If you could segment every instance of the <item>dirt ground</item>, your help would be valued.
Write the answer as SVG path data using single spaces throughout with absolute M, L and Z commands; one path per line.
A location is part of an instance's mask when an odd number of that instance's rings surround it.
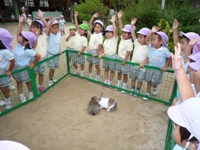
M 131 96 L 128 94 L 121 94 L 121 92 L 84 80 L 71 76 L 67 77 L 57 84 L 38 99 L 4 116 L 0 117 L 0 140 L 11 140 L 19 142 L 34 150 L 61 150 L 65 149 L 74 150 L 78 150 L 82 149 L 89 150 L 130 150 L 159 150 L 164 149 L 164 145 L 168 118 L 166 112 L 168 107 L 163 104 L 152 101 L 144 101 L 140 98 Z M 117 110 L 112 112 L 107 112 L 103 108 L 97 116 L 92 116 L 87 113 L 87 106 L 89 101 L 92 96 L 99 96 L 102 91 L 105 97 L 110 97 L 115 99 L 118 104 Z M 13 45 L 15 48 L 16 40 L 16 32 L 17 24 L 5 24 L 3 27 L 9 30 L 13 36 Z M 64 36 L 62 38 L 61 48 L 65 50 L 65 45 Z M 67 24 L 65 32 L 66 30 L 67 32 L 69 24 Z

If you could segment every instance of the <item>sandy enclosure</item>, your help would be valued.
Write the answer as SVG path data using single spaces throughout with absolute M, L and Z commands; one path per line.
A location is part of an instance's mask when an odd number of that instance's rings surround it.
M 93 150 L 99 150 L 103 149 L 108 150 L 127 150 L 131 149 L 138 150 L 160 150 L 164 148 L 164 145 L 168 118 L 166 112 L 168 107 L 166 105 L 152 101 L 144 101 L 140 98 L 131 96 L 128 94 L 121 94 L 121 92 L 72 76 L 68 76 L 35 101 L 32 102 L 0 118 L 0 140 L 7 139 L 17 141 L 27 146 L 33 150 L 58 150 L 69 149 L 78 150 L 82 149 Z M 89 101 L 92 96 L 99 96 L 102 91 L 105 97 L 110 97 L 116 99 L 118 106 L 117 111 L 109 112 L 103 109 L 97 116 L 92 116 L 87 113 L 87 106 Z M 12 33 L 13 37 L 13 45 L 15 48 L 16 40 L 16 34 L 17 24 L 5 24 L 4 27 Z M 64 35 L 62 39 L 61 47 L 64 51 L 65 47 Z M 67 24 L 65 31 L 68 31 L 68 26 L 71 24 Z

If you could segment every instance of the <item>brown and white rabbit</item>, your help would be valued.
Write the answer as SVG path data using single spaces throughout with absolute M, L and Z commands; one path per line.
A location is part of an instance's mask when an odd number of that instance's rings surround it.
M 100 110 L 100 106 L 98 102 L 97 101 L 97 97 L 95 96 L 93 96 L 90 101 L 87 108 L 89 114 L 94 115 L 94 116 L 98 114 Z
M 115 110 L 117 107 L 117 103 L 114 99 L 110 98 L 102 98 L 103 93 L 101 93 L 101 94 L 97 100 L 100 105 L 100 108 L 105 108 L 108 110 L 106 111 Z

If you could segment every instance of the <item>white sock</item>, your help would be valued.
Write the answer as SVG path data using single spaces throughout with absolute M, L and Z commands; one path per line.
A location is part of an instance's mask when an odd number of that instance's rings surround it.
M 81 74 L 85 73 L 84 72 L 84 70 L 81 70 Z
M 105 79 L 104 83 L 108 83 L 108 81 L 109 80 Z
M 120 85 L 121 84 L 121 80 L 118 80 L 117 84 Z
M 126 84 L 128 83 L 123 82 L 123 88 L 126 88 Z
M 5 102 L 8 103 L 10 103 L 11 102 L 10 97 L 6 99 L 5 97 Z
M 112 81 L 110 80 L 108 80 L 108 84 L 111 85 L 112 83 Z
M 92 73 L 90 73 L 89 76 L 92 76 Z
M 99 75 L 96 75 L 96 79 L 99 79 Z
M 21 97 L 24 97 L 24 94 L 22 93 L 18 95 Z

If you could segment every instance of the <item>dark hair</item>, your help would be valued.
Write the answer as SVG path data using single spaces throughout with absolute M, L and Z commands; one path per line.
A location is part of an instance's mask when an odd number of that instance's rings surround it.
M 55 23 L 57 24 L 53 24 L 52 27 L 56 25 L 57 25 L 59 29 L 59 24 Z
M 159 41 L 163 40 L 161 36 L 159 34 L 155 33 L 152 34 L 158 35 L 158 37 Z
M 24 48 L 24 50 L 28 49 L 32 49 L 29 43 L 27 43 Z M 24 36 L 23 39 L 24 37 L 24 41 L 28 41 L 29 42 Z
M 4 44 L 3 44 L 1 40 L 0 41 L 0 50 L 3 49 L 7 49 Z
M 103 29 L 101 32 L 104 37 L 105 33 L 105 29 L 101 24 L 97 23 L 95 23 L 91 31 L 92 35 L 94 32 L 94 28 L 96 24 L 99 24 Z
M 42 32 L 42 26 L 39 22 L 35 21 L 32 21 L 31 27 L 34 26 L 37 28 L 39 28 Z
M 179 128 L 181 138 L 181 142 L 185 140 L 188 140 L 189 136 L 190 138 L 191 133 L 185 128 L 181 126 L 180 125 L 180 130 Z M 196 142 L 199 140 L 197 138 L 193 136 L 189 141 L 192 142 Z
M 190 39 L 188 38 L 184 35 L 183 35 L 179 38 L 182 39 L 186 39 L 189 44 Z

